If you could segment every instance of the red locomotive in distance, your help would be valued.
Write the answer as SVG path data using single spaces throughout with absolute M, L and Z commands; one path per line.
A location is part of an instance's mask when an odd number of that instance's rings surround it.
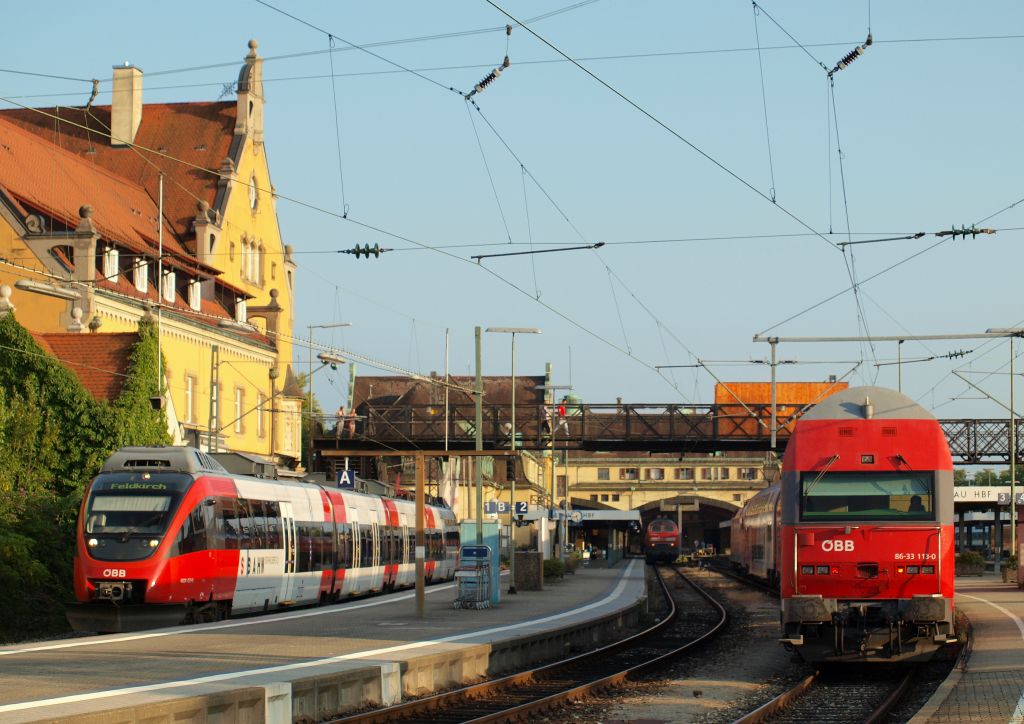
M 233 475 L 214 459 L 190 447 L 129 447 L 112 454 L 86 492 L 78 522 L 74 582 L 77 603 L 69 605 L 67 616 L 74 629 L 84 631 L 118 632 L 224 618 L 228 616 L 337 601 L 351 596 L 415 585 L 415 504 L 326 486 Z M 460 535 L 454 513 L 444 506 L 425 506 L 425 570 L 427 582 L 452 579 Z
M 647 563 L 670 562 L 675 561 L 679 554 L 679 529 L 675 521 L 667 518 L 659 518 L 648 523 L 644 536 L 644 551 Z
M 957 641 L 953 625 L 954 566 L 953 501 L 953 467 L 947 441 L 935 417 L 903 394 L 876 386 L 848 389 L 828 397 L 797 421 L 783 457 L 781 482 L 751 499 L 732 521 L 733 561 L 746 570 L 777 583 L 781 596 L 782 643 L 808 661 L 909 661 L 929 659 L 939 647 Z

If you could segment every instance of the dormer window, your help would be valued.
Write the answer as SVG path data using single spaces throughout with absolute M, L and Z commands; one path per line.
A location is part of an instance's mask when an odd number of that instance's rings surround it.
M 105 250 L 103 256 L 103 275 L 106 280 L 116 281 L 119 274 L 119 250 L 115 248 L 111 247 Z
M 163 293 L 163 300 L 169 303 L 175 302 L 176 292 L 175 286 L 176 274 L 173 270 L 166 270 L 163 274 L 163 285 L 162 289 Z
M 133 280 L 135 288 L 141 293 L 145 294 L 148 290 L 148 265 L 145 259 L 140 259 L 136 261 L 133 270 Z
M 201 280 L 197 279 L 194 279 L 189 282 L 188 291 L 188 301 L 190 308 L 196 311 L 201 311 L 202 294 L 201 293 Z

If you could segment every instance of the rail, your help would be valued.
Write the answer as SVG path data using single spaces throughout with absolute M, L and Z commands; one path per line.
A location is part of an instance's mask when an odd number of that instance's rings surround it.
M 660 665 L 692 649 L 720 631 L 727 619 L 724 608 L 701 588 L 677 571 L 681 578 L 700 595 L 701 606 L 713 605 L 712 620 L 707 626 L 695 621 L 691 603 L 685 615 L 677 615 L 679 603 L 660 575 L 659 581 L 669 607 L 665 617 L 646 630 L 621 641 L 544 666 L 450 692 L 405 703 L 397 706 L 335 720 L 348 723 L 391 722 L 405 718 L 410 720 L 494 722 L 526 719 L 530 714 L 551 709 L 622 682 L 640 672 Z M 666 635 L 676 627 L 683 627 L 683 634 Z

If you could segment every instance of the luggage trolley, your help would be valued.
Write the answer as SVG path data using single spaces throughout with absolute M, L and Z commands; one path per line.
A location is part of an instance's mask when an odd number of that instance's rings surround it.
M 482 609 L 490 607 L 491 555 L 490 546 L 462 546 L 460 553 L 460 563 L 455 572 L 455 576 L 458 583 L 457 590 L 457 596 L 453 604 L 453 608 Z

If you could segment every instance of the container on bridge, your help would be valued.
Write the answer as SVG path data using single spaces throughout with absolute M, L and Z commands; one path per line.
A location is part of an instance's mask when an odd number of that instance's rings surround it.
M 768 382 L 723 382 L 715 385 L 715 402 L 717 414 L 718 438 L 764 438 L 770 430 L 772 414 L 772 385 Z M 788 437 L 792 424 L 806 406 L 816 404 L 830 395 L 848 388 L 848 382 L 776 382 L 776 414 L 778 435 Z

